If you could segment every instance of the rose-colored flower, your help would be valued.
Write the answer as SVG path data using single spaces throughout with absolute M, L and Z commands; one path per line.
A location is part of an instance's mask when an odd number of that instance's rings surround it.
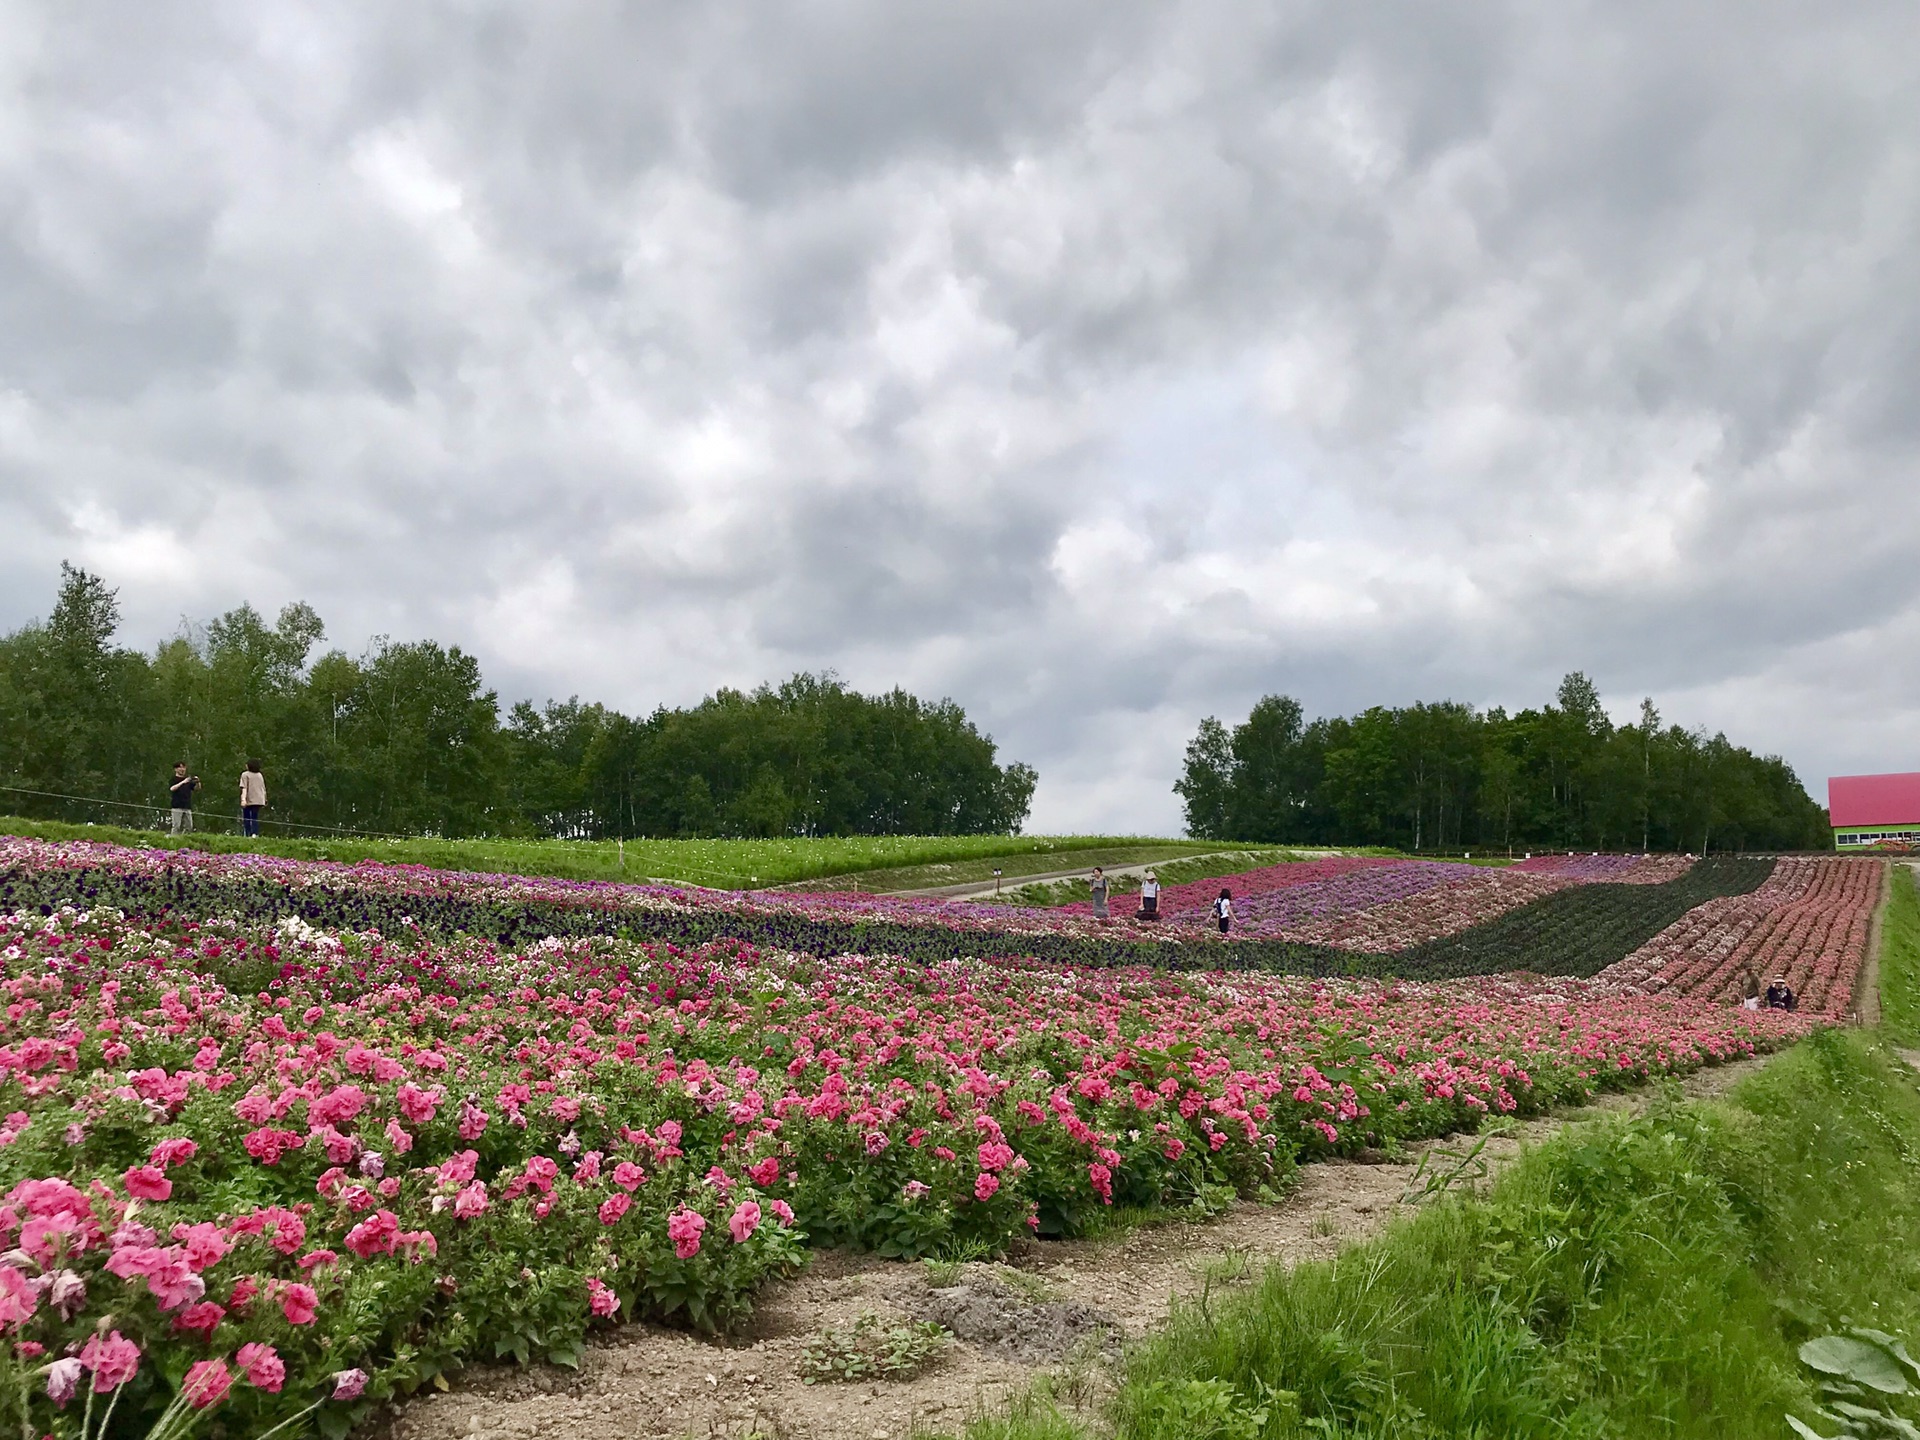
M 975 1200 L 982 1202 L 990 1200 L 997 1192 L 1000 1187 L 1000 1180 L 995 1176 L 986 1172 L 980 1172 L 976 1177 L 973 1189 Z
M 153 1148 L 150 1158 L 151 1165 L 163 1168 L 171 1168 L 190 1160 L 197 1154 L 198 1146 L 193 1139 L 182 1137 L 161 1140 Z
M 476 1218 L 490 1208 L 487 1188 L 484 1182 L 475 1181 L 459 1191 L 454 1200 L 454 1213 L 458 1219 L 467 1220 Z
M 619 1296 L 598 1277 L 589 1277 L 586 1282 L 589 1298 L 589 1309 L 591 1314 L 600 1318 L 609 1318 L 618 1310 L 620 1303 Z
M 615 1185 L 630 1193 L 645 1181 L 646 1177 L 641 1167 L 629 1161 L 620 1161 L 611 1169 L 610 1176 Z
M 674 1213 L 669 1219 L 667 1228 L 669 1237 L 674 1243 L 676 1256 L 683 1260 L 692 1258 L 699 1253 L 701 1246 L 701 1237 L 706 1227 L 706 1219 L 699 1214 L 683 1207 Z
M 232 1376 L 224 1360 L 213 1359 L 198 1362 L 189 1368 L 182 1383 L 181 1392 L 195 1409 L 204 1409 L 216 1404 L 228 1394 L 232 1384 Z
M 734 1243 L 743 1243 L 757 1230 L 762 1218 L 761 1206 L 756 1202 L 748 1200 L 739 1203 L 729 1217 L 728 1228 Z
M 287 1284 L 278 1294 L 283 1313 L 288 1322 L 294 1325 L 304 1325 L 312 1323 L 317 1312 L 317 1293 L 313 1287 L 298 1282 Z
M 124 1173 L 123 1180 L 129 1194 L 137 1199 L 158 1202 L 166 1201 L 172 1193 L 172 1183 L 157 1167 L 150 1165 L 131 1167 Z
M 604 1200 L 598 1208 L 598 1217 L 601 1224 L 607 1226 L 615 1224 L 626 1214 L 632 1203 L 630 1196 L 624 1193 L 617 1193 Z
M 103 1338 L 97 1333 L 89 1338 L 81 1350 L 79 1358 L 94 1374 L 93 1389 L 98 1393 L 107 1393 L 132 1379 L 137 1370 L 142 1353 L 138 1345 L 122 1336 L 117 1329 Z
M 283 1388 L 286 1372 L 285 1364 L 273 1346 L 258 1342 L 252 1342 L 241 1346 L 235 1357 L 236 1363 L 250 1385 L 271 1393 L 277 1393 Z

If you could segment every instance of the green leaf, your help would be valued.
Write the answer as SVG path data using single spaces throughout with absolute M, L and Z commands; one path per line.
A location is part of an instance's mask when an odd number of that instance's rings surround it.
M 1821 1373 L 1841 1376 L 1887 1394 L 1906 1394 L 1910 1387 L 1895 1357 L 1878 1345 L 1852 1337 L 1828 1335 L 1807 1341 L 1798 1350 L 1799 1357 L 1804 1364 Z
M 1795 1434 L 1803 1440 L 1830 1440 L 1822 1435 L 1791 1414 L 1787 1414 L 1785 1418 Z
M 1901 1338 L 1879 1330 L 1862 1327 L 1851 1327 L 1848 1334 L 1866 1340 L 1889 1352 L 1911 1371 L 1916 1377 L 1920 1377 L 1920 1365 L 1910 1356 Z

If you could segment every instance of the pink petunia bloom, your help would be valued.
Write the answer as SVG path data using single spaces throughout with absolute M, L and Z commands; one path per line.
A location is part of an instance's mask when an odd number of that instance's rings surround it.
M 701 1237 L 706 1227 L 706 1219 L 699 1214 L 683 1207 L 674 1213 L 669 1219 L 667 1228 L 669 1237 L 674 1243 L 676 1256 L 683 1260 L 692 1258 L 699 1253 L 701 1246 Z
M 768 1157 L 760 1161 L 746 1167 L 746 1173 L 753 1184 L 763 1189 L 775 1183 L 781 1173 L 778 1158 Z
M 458 1219 L 467 1220 L 476 1218 L 487 1210 L 490 1204 L 485 1182 L 476 1181 L 459 1191 L 454 1200 L 454 1213 Z
M 224 1360 L 215 1359 L 198 1362 L 189 1368 L 181 1386 L 181 1392 L 195 1409 L 206 1409 L 224 1399 L 231 1388 L 233 1378 Z
M 776 1199 L 771 1202 L 768 1207 L 784 1226 L 791 1227 L 795 1220 L 795 1213 L 788 1202 Z
M 210 1301 L 202 1301 L 184 1308 L 174 1319 L 173 1326 L 176 1332 L 197 1335 L 204 1341 L 210 1341 L 214 1331 L 225 1317 L 226 1312 L 222 1306 Z
M 58 1408 L 63 1409 L 77 1392 L 85 1373 L 85 1364 L 77 1357 L 67 1357 L 54 1362 L 49 1369 L 46 1384 L 46 1393 Z
M 590 1314 L 600 1318 L 609 1318 L 618 1310 L 620 1303 L 619 1296 L 598 1277 L 589 1277 L 586 1281 Z
M 333 1373 L 334 1389 L 332 1398 L 336 1400 L 349 1401 L 359 1398 L 366 1388 L 369 1378 L 366 1371 L 357 1367 Z
M 80 1359 L 94 1374 L 93 1388 L 96 1393 L 107 1393 L 132 1379 L 137 1370 L 142 1353 L 138 1345 L 122 1336 L 118 1330 L 113 1330 L 104 1338 L 97 1334 L 90 1337 L 80 1351 Z
M 123 1180 L 128 1193 L 137 1199 L 163 1203 L 172 1193 L 172 1184 L 159 1169 L 151 1165 L 131 1167 L 124 1173 Z
M 198 1144 L 190 1138 L 178 1137 L 160 1141 L 154 1146 L 150 1156 L 150 1162 L 154 1167 L 171 1168 L 192 1159 L 198 1153 Z
M 990 1200 L 997 1192 L 1000 1187 L 1000 1180 L 995 1176 L 986 1172 L 980 1172 L 976 1177 L 973 1189 L 975 1200 L 982 1202 Z
M 11 1265 L 0 1265 L 0 1328 L 8 1328 L 20 1325 L 32 1316 L 38 1308 L 39 1292 L 23 1273 Z
M 317 1293 L 312 1286 L 297 1282 L 287 1284 L 278 1294 L 283 1313 L 288 1322 L 294 1325 L 304 1325 L 312 1323 L 317 1311 Z
M 630 1196 L 624 1193 L 615 1193 L 602 1202 L 598 1209 L 598 1217 L 602 1225 L 610 1226 L 618 1222 L 628 1211 L 632 1203 Z
M 761 1206 L 756 1202 L 748 1200 L 740 1202 L 728 1219 L 729 1231 L 735 1244 L 744 1243 L 758 1229 L 762 1216 Z
M 646 1177 L 641 1167 L 629 1161 L 621 1161 L 616 1164 L 610 1173 L 611 1179 L 615 1185 L 630 1193 L 645 1181 Z
M 272 1345 L 253 1342 L 241 1346 L 235 1357 L 236 1362 L 249 1384 L 268 1393 L 278 1393 L 282 1388 L 286 1374 L 285 1364 Z

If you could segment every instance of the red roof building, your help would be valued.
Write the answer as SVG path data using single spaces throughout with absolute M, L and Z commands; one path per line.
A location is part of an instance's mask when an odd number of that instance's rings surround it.
M 1882 844 L 1920 844 L 1920 772 L 1860 776 L 1832 777 L 1829 781 L 1829 811 L 1837 848 L 1844 848 Z

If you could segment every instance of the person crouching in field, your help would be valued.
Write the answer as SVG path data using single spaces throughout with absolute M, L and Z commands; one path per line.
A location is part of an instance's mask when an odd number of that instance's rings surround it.
M 240 778 L 240 803 L 244 836 L 253 837 L 259 836 L 259 820 L 260 812 L 267 802 L 264 778 L 261 772 L 261 761 L 252 758 Z
M 193 793 L 201 784 L 199 777 L 189 775 L 185 761 L 176 763 L 170 788 L 170 833 L 177 836 L 191 831 L 193 827 L 192 802 Z
M 1157 921 L 1159 917 L 1158 909 L 1160 886 L 1154 871 L 1150 869 L 1144 873 L 1140 891 L 1140 907 L 1137 919 L 1149 921 Z

